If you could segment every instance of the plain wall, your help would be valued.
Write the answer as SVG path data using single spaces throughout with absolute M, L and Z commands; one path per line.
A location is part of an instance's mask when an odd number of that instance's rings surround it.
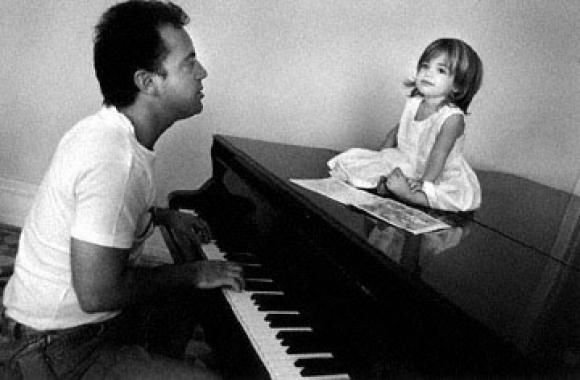
M 467 121 L 466 155 L 474 167 L 511 172 L 569 192 L 578 187 L 580 171 L 580 119 L 575 109 L 580 105 L 580 52 L 577 39 L 580 4 L 577 0 L 396 1 L 344 0 L 323 1 L 219 0 L 177 0 L 191 15 L 190 29 L 199 58 L 210 74 L 204 82 L 205 110 L 201 115 L 178 123 L 157 142 L 159 202 L 164 202 L 167 192 L 179 188 L 196 188 L 211 175 L 209 152 L 212 134 L 221 133 L 287 143 L 343 149 L 353 146 L 376 148 L 387 131 L 397 123 L 406 96 L 401 82 L 413 73 L 419 54 L 433 40 L 440 37 L 464 38 L 481 55 L 485 68 L 484 86 L 473 101 Z M 92 29 L 102 11 L 115 1 L 97 0 L 3 0 L 0 4 L 0 73 L 2 80 L 0 95 L 0 178 L 38 185 L 61 136 L 79 119 L 98 110 L 101 99 L 92 66 Z

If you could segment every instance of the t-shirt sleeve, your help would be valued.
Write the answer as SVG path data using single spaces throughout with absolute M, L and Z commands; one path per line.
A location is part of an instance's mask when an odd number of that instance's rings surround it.
M 124 249 L 132 248 L 136 227 L 143 211 L 147 209 L 143 188 L 138 182 L 131 170 L 131 164 L 123 162 L 100 162 L 86 171 L 77 180 L 75 187 L 75 207 L 74 216 L 71 228 L 71 236 L 80 240 L 99 245 Z

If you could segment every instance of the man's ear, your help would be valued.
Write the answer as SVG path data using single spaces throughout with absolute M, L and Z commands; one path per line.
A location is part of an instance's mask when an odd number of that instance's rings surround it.
M 145 94 L 150 95 L 156 95 L 158 88 L 157 78 L 157 74 L 146 70 L 140 69 L 135 72 L 133 78 L 135 84 L 139 91 Z

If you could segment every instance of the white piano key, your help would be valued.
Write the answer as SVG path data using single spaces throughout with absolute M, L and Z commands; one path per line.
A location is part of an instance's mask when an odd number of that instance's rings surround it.
M 236 292 L 226 289 L 222 289 L 223 294 L 251 343 L 273 380 L 294 380 L 304 378 L 299 372 L 303 369 L 294 364 L 297 359 L 304 358 L 333 358 L 332 354 L 328 352 L 296 354 L 288 354 L 285 347 L 275 335 L 280 331 L 313 331 L 310 327 L 271 328 L 265 318 L 268 314 L 285 314 L 300 315 L 297 310 L 287 310 L 267 312 L 258 310 L 258 306 L 251 298 L 251 294 L 267 294 L 284 295 L 281 291 L 255 291 Z M 207 259 L 224 260 L 224 255 L 215 244 L 209 244 L 202 247 Z M 349 376 L 345 374 L 338 375 L 308 376 L 308 380 L 350 380 Z M 272 282 L 271 278 L 262 280 Z

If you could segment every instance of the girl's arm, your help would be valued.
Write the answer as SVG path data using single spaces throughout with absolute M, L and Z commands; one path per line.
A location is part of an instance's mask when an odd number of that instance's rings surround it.
M 380 149 L 391 148 L 393 148 L 397 146 L 397 135 L 399 127 L 399 123 L 395 127 L 388 132 L 384 141 Z
M 464 122 L 464 116 L 456 114 L 451 116 L 444 122 L 432 148 L 428 159 L 426 165 L 425 171 L 422 178 L 422 181 L 434 182 L 440 175 L 445 165 L 448 156 L 456 141 L 464 132 L 465 123 Z

